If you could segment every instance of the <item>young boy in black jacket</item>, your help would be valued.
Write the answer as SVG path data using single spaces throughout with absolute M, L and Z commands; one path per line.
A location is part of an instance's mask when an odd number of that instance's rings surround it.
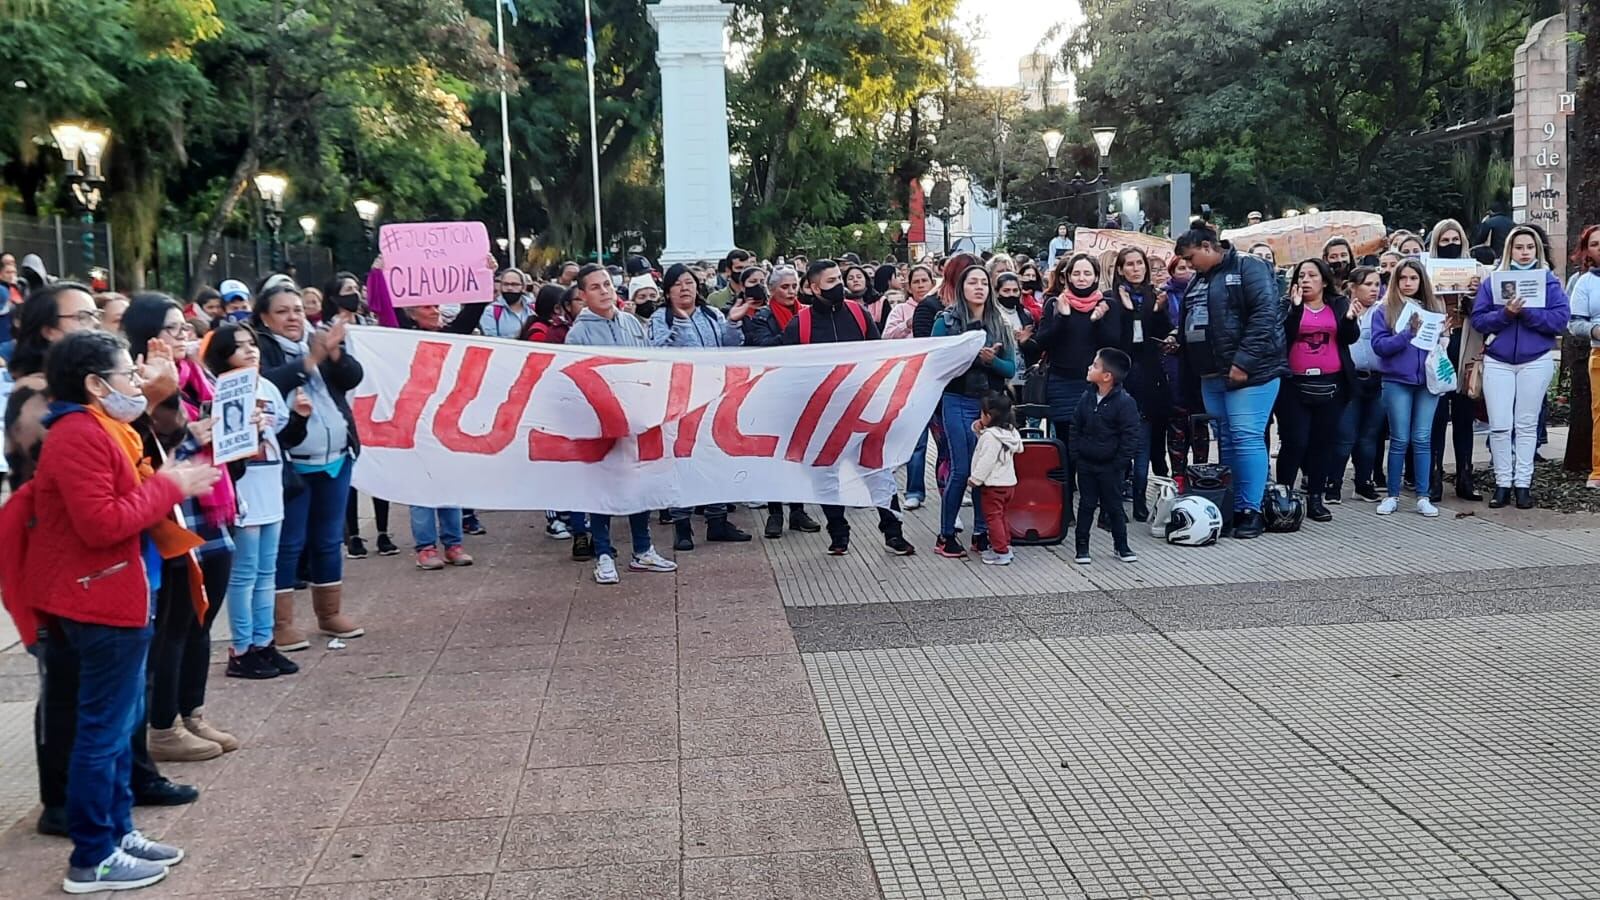
M 1090 564 L 1089 539 L 1095 524 L 1097 506 L 1104 505 L 1118 558 L 1124 562 L 1137 562 L 1137 557 L 1128 545 L 1126 519 L 1121 500 L 1122 475 L 1130 465 L 1137 448 L 1143 426 L 1136 402 L 1121 386 L 1132 366 L 1128 354 L 1116 348 L 1099 349 L 1085 379 L 1096 388 L 1083 394 L 1073 416 L 1070 456 L 1077 474 L 1079 495 L 1076 532 L 1076 563 L 1084 565 Z

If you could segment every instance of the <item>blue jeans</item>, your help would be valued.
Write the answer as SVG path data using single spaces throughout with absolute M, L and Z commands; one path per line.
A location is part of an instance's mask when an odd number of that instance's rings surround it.
M 241 655 L 253 647 L 263 647 L 272 642 L 274 622 L 274 597 L 282 522 L 238 527 L 232 530 L 235 552 L 227 587 L 226 600 L 231 636 L 230 644 L 236 655 Z
M 1263 384 L 1229 390 L 1224 376 L 1201 379 L 1201 390 L 1207 412 L 1216 419 L 1221 460 L 1231 468 L 1236 485 L 1235 512 L 1259 511 L 1267 486 L 1269 463 L 1265 437 L 1266 427 L 1280 388 L 1278 378 Z
M 306 489 L 285 500 L 285 515 L 280 540 L 276 586 L 278 591 L 291 591 L 295 585 L 302 552 L 307 556 L 309 580 L 313 585 L 334 585 L 342 581 L 345 522 L 353 460 L 347 459 L 336 477 L 321 473 L 301 474 Z
M 1342 488 L 1347 464 L 1354 462 L 1354 481 L 1356 485 L 1372 484 L 1380 434 L 1386 419 L 1381 390 L 1369 390 L 1363 385 L 1358 385 L 1345 407 L 1339 426 L 1326 489 L 1337 492 Z
M 410 524 L 416 550 L 438 546 L 441 540 L 446 548 L 460 546 L 463 542 L 463 510 L 457 507 L 431 508 L 412 506 L 410 510 Z
M 1388 456 L 1387 489 L 1391 498 L 1401 495 L 1405 460 L 1409 449 L 1414 466 L 1413 474 L 1418 497 L 1426 499 L 1431 489 L 1431 441 L 1433 420 L 1439 398 L 1430 392 L 1425 385 L 1409 385 L 1385 381 L 1382 392 L 1382 399 L 1387 415 L 1390 437 Z
M 941 496 L 940 535 L 954 535 L 955 521 L 960 512 L 962 498 L 968 489 L 972 458 L 976 449 L 977 437 L 972 428 L 981 413 L 981 401 L 977 398 L 945 393 L 941 402 L 941 416 L 948 445 L 951 466 L 949 480 Z M 974 517 L 974 534 L 987 534 L 987 523 L 981 515 Z M 970 487 L 974 509 L 981 509 L 981 488 Z
M 906 486 L 906 497 L 916 497 L 919 501 L 926 499 L 926 490 L 925 477 L 928 445 L 930 433 L 929 428 L 925 427 L 918 440 L 911 458 L 907 465 Z
M 616 554 L 611 538 L 611 516 L 606 514 L 573 513 L 570 527 L 574 535 L 593 533 L 595 557 L 606 555 L 616 559 Z M 639 555 L 651 549 L 653 545 L 650 529 L 650 512 L 641 512 L 628 515 L 633 553 Z
M 135 729 L 143 726 L 145 718 L 145 663 L 153 631 L 149 625 L 133 629 L 60 620 L 61 631 L 80 659 L 75 738 L 70 757 L 67 791 L 68 833 L 74 845 L 70 865 L 80 867 L 98 865 L 113 853 L 124 836 L 133 829 L 131 772 L 133 758 L 131 740 Z

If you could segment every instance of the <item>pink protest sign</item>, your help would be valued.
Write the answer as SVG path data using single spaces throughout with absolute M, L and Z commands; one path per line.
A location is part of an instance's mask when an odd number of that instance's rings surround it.
M 379 243 L 383 269 L 394 306 L 400 307 L 492 301 L 494 294 L 494 269 L 486 226 L 480 222 L 443 222 L 439 223 L 411 223 L 384 225 L 380 228 Z

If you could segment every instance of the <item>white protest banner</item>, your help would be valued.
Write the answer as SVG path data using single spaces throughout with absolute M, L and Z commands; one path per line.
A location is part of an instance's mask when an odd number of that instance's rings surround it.
M 1473 259 L 1447 259 L 1429 256 L 1424 261 L 1429 281 L 1436 294 L 1460 294 L 1467 293 L 1471 281 L 1478 276 L 1478 263 Z
M 446 222 L 442 223 L 411 223 L 384 225 L 379 230 L 379 244 L 384 275 L 394 307 L 467 303 L 493 300 L 494 294 L 494 271 L 486 226 L 480 222 Z
M 411 505 L 506 509 L 554 509 L 616 514 L 721 502 L 772 501 L 886 506 L 892 480 L 873 476 L 907 462 L 948 381 L 970 366 L 985 341 L 977 332 L 958 337 L 729 350 L 574 347 L 371 327 L 349 329 L 349 349 L 365 369 L 365 381 L 349 396 L 362 447 L 353 478 L 362 491 Z
M 1493 301 L 1497 305 L 1504 305 L 1514 298 L 1520 298 L 1526 308 L 1544 308 L 1546 304 L 1546 271 L 1542 269 L 1514 270 L 1494 271 L 1492 278 Z
M 251 412 L 255 409 L 258 373 L 256 369 L 236 369 L 218 377 L 212 409 L 213 421 L 212 445 L 214 462 L 223 463 L 253 457 L 259 449 L 259 431 L 250 421 Z

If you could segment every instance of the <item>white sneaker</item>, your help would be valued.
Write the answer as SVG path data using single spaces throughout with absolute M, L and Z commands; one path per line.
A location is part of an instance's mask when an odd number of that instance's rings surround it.
M 663 573 L 676 571 L 678 567 L 676 563 L 660 556 L 653 547 L 642 554 L 637 554 L 633 556 L 629 566 L 630 570 L 644 572 L 659 572 Z
M 1586 481 L 1586 488 L 1600 490 L 1600 479 L 1590 479 Z
M 1439 510 L 1433 504 L 1428 497 L 1419 497 L 1416 503 L 1416 511 L 1424 517 L 1434 518 L 1439 516 Z
M 1014 559 L 1012 551 L 1008 551 L 1002 554 L 991 550 L 984 550 L 982 556 L 982 561 L 984 565 L 1005 566 L 1010 565 Z
M 613 558 L 609 555 L 599 555 L 596 560 L 594 570 L 594 578 L 597 584 L 619 584 L 619 575 Z
M 906 498 L 903 504 L 904 509 L 909 510 L 915 510 L 919 508 L 923 505 L 923 500 L 914 496 Z M 1600 484 L 1594 484 L 1593 486 L 1600 486 Z
M 572 539 L 572 535 L 567 525 L 558 519 L 549 521 L 545 529 L 545 534 L 548 538 L 556 540 L 568 540 Z
M 1385 516 L 1393 514 L 1398 509 L 1399 501 L 1397 497 L 1389 496 L 1382 500 L 1379 504 L 1376 510 L 1376 514 Z M 1424 502 L 1427 499 L 1423 498 Z

